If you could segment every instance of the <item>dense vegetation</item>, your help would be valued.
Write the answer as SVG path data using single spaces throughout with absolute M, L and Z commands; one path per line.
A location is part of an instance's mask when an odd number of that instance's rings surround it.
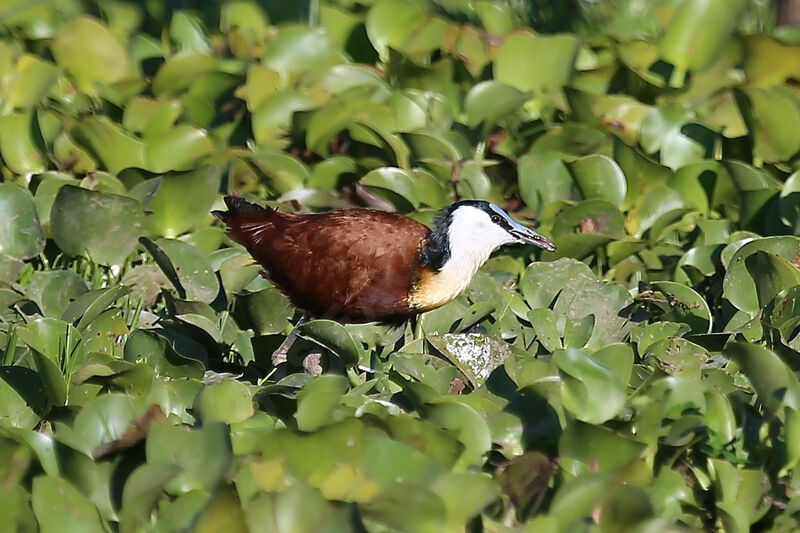
M 796 530 L 800 516 L 800 237 L 800 30 L 777 26 L 774 4 L 747 0 L 702 0 L 531 2 L 374 0 L 185 2 L 60 0 L 53 2 L 0 1 L 0 416 L 0 512 L 3 530 L 59 532 L 210 531 L 559 531 Z M 299 315 L 209 214 L 230 190 L 291 211 L 362 205 L 392 209 L 427 222 L 454 198 L 488 198 L 531 220 L 558 244 L 557 254 L 517 247 L 496 253 L 460 299 L 402 328 L 311 321 L 289 355 L 290 373 L 278 381 L 269 357 Z

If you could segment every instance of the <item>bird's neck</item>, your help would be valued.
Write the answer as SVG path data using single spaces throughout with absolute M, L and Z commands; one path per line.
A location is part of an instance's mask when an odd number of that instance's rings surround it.
M 437 308 L 451 301 L 460 295 L 467 287 L 475 274 L 492 252 L 481 248 L 458 248 L 454 250 L 450 249 L 444 261 L 438 269 L 425 261 L 425 254 L 423 249 L 421 261 L 409 294 L 409 306 L 414 310 L 422 312 Z

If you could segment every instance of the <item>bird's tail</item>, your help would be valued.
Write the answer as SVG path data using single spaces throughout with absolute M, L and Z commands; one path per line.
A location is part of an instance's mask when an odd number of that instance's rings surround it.
M 265 207 L 249 202 L 242 198 L 230 195 L 223 198 L 228 209 L 227 211 L 216 210 L 211 213 L 228 226 L 228 235 L 235 241 L 249 247 L 261 241 L 263 234 L 271 224 L 272 215 L 276 212 L 273 208 Z

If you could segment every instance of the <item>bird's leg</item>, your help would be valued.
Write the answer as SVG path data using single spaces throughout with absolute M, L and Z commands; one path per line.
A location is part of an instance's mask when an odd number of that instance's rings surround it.
M 271 360 L 274 367 L 287 362 L 287 358 L 288 352 L 298 336 L 298 328 L 308 320 L 308 315 L 304 312 L 290 333 L 277 349 L 273 352 Z

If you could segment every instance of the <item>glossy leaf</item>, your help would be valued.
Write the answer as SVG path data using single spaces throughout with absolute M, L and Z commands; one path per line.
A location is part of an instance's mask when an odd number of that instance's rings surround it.
M 51 212 L 51 231 L 56 242 L 63 251 L 72 255 L 87 255 L 93 260 L 103 264 L 119 264 L 134 250 L 138 238 L 143 230 L 144 215 L 140 204 L 135 200 L 117 195 L 95 192 L 70 185 L 66 185 L 59 190 Z

